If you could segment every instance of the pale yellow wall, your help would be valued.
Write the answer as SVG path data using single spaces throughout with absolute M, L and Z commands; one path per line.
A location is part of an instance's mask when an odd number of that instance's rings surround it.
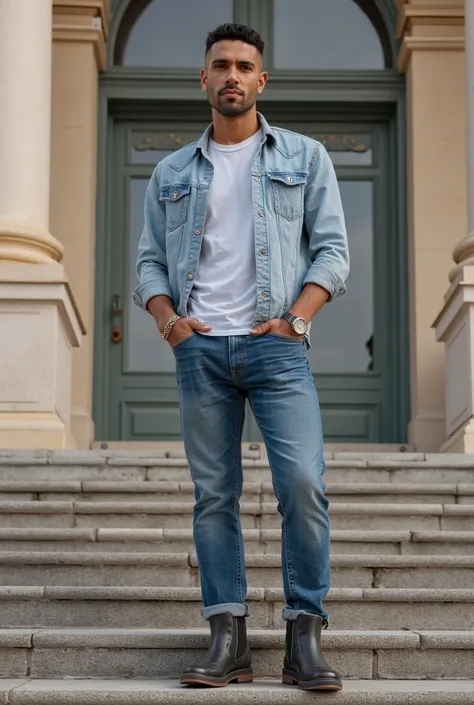
M 453 264 L 452 255 L 454 247 L 466 231 L 466 157 L 465 82 L 462 15 L 462 2 L 445 2 L 410 2 L 409 7 L 422 12 L 406 22 L 401 57 L 407 76 L 408 182 L 408 214 L 410 330 L 411 414 L 409 440 L 421 451 L 437 451 L 445 441 L 444 347 L 437 342 L 432 325 L 441 308 L 444 293 L 449 283 L 448 275 Z
M 94 262 L 95 232 L 97 109 L 98 73 L 92 44 L 55 42 L 53 48 L 52 156 L 51 165 L 51 228 L 65 248 L 64 263 L 74 295 L 85 324 L 87 335 L 81 348 L 74 351 L 73 361 L 72 416 L 72 432 L 79 447 L 87 447 L 94 434 L 91 418 L 93 359 L 94 286 L 95 268 Z
M 73 367 L 71 430 L 79 448 L 88 448 L 94 437 L 94 428 L 92 420 L 93 361 L 94 293 L 95 275 L 95 233 L 97 180 L 98 70 L 105 67 L 105 37 L 110 8 L 108 0 L 54 0 L 53 33 L 51 193 L 50 213 L 51 228 L 64 247 L 64 263 L 75 299 L 87 331 L 87 335 L 80 350 L 74 350 Z
M 420 449 L 437 450 L 444 441 L 444 348 L 437 343 L 431 325 L 439 312 L 451 267 L 453 249 L 467 228 L 466 197 L 464 57 L 460 52 L 441 53 L 421 52 L 414 54 L 408 83 L 410 164 L 412 169 L 411 178 L 409 233 L 412 286 L 410 307 L 412 404 L 413 413 L 410 437 Z

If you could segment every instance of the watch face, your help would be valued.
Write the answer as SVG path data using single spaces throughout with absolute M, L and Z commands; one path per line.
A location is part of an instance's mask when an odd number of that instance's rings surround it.
M 308 330 L 308 326 L 305 320 L 301 318 L 297 318 L 295 322 L 294 323 L 294 329 L 297 334 L 302 335 L 306 334 L 307 330 Z

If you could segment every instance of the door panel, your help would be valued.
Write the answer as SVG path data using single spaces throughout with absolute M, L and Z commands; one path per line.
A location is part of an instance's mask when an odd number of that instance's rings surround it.
M 397 252 L 391 229 L 388 125 L 383 123 L 286 123 L 273 119 L 276 124 L 308 134 L 323 142 L 331 155 L 338 176 L 347 223 L 351 256 L 351 272 L 348 282 L 348 294 L 327 305 L 314 320 L 312 328 L 312 346 L 309 356 L 320 398 L 326 442 L 364 443 L 401 442 L 396 436 L 393 375 L 396 371 L 393 344 L 396 333 L 390 323 L 396 319 L 396 285 L 391 258 Z M 174 358 L 168 345 L 159 339 L 151 316 L 134 305 L 130 297 L 137 282 L 135 265 L 138 243 L 143 225 L 143 206 L 146 186 L 156 163 L 179 147 L 196 139 L 206 127 L 206 123 L 177 121 L 172 122 L 116 122 L 113 134 L 113 164 L 111 176 L 111 227 L 107 275 L 110 309 L 99 313 L 105 320 L 103 371 L 106 376 L 107 427 L 100 431 L 103 439 L 131 441 L 180 440 L 180 429 Z M 248 412 L 244 432 L 244 441 L 259 441 L 261 437 L 252 415 Z M 110 332 L 114 325 L 121 326 L 122 340 L 114 343 Z M 114 313 L 114 302 L 123 313 Z
M 314 320 L 311 331 L 313 345 L 309 354 L 311 365 L 315 374 L 330 373 L 363 373 L 371 369 L 372 357 L 370 350 L 373 336 L 373 305 L 374 301 L 373 288 L 373 185 L 371 181 L 352 181 L 340 178 L 339 183 L 348 232 L 350 237 L 351 272 L 347 284 L 349 294 L 336 298 L 331 304 L 324 307 Z

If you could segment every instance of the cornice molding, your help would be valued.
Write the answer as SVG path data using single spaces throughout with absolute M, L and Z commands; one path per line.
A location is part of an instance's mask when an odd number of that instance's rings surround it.
M 74 42 L 83 43 L 89 43 L 93 45 L 97 66 L 100 71 L 105 71 L 107 62 L 106 55 L 106 44 L 103 32 L 102 27 L 76 25 L 56 24 L 53 25 L 53 42 L 74 43 Z
M 69 43 L 77 42 L 82 43 L 89 43 L 93 44 L 98 70 L 105 71 L 107 62 L 106 53 L 106 41 L 108 34 L 111 13 L 110 0 L 53 0 L 53 41 Z
M 110 0 L 53 0 L 53 13 L 61 14 L 87 15 L 101 18 L 104 34 L 107 37 L 111 14 Z
M 398 68 L 401 73 L 405 73 L 407 71 L 411 56 L 414 51 L 464 51 L 465 42 L 463 37 L 414 37 L 406 36 L 403 41 L 398 60 Z
M 444 27 L 448 28 L 457 27 L 462 28 L 464 24 L 464 7 L 458 4 L 439 6 L 416 6 L 404 4 L 399 2 L 399 15 L 397 29 L 397 35 L 401 40 L 401 46 L 398 61 L 398 68 L 401 73 L 405 73 L 408 68 L 411 56 L 414 51 L 463 51 L 465 45 L 461 30 L 453 35 L 452 30 L 444 34 L 440 28 Z M 427 27 L 437 28 L 431 32 L 426 30 Z M 422 26 L 425 29 L 419 30 Z
M 397 26 L 397 37 L 402 38 L 405 33 L 412 30 L 415 25 L 441 25 L 446 26 L 455 25 L 462 26 L 464 23 L 464 8 L 460 6 L 449 6 L 441 7 L 431 6 L 419 7 L 404 4 L 400 6 L 399 15 Z

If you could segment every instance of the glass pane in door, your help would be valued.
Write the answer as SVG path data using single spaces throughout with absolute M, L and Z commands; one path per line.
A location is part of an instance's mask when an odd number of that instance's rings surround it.
M 149 178 L 131 178 L 128 183 L 129 193 L 129 239 L 128 260 L 129 264 L 127 302 L 127 329 L 125 353 L 125 372 L 132 373 L 142 373 L 175 372 L 175 364 L 173 354 L 168 344 L 160 339 L 153 319 L 150 314 L 137 307 L 132 300 L 132 294 L 138 283 L 138 279 L 136 271 L 136 262 L 139 242 L 143 228 L 144 216 L 144 200 Z
M 148 3 L 131 30 L 122 59 L 123 65 L 128 66 L 187 68 L 202 68 L 204 61 L 205 46 L 204 41 L 208 32 L 219 24 L 233 21 L 233 0 L 179 0 L 179 2 L 171 3 L 164 0 L 153 0 Z
M 373 216 L 373 185 L 371 181 L 358 181 L 340 180 L 339 183 L 346 220 L 351 261 L 351 271 L 347 281 L 348 293 L 328 304 L 316 315 L 311 328 L 312 349 L 308 352 L 313 373 L 358 373 L 372 370 L 372 356 L 374 327 L 373 268 L 374 229 Z

